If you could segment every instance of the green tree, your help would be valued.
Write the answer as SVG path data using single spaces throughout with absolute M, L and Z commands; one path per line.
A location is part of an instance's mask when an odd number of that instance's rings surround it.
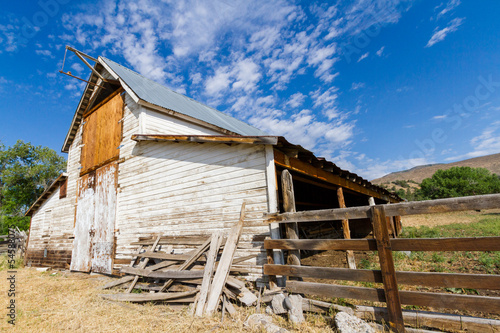
M 64 158 L 60 156 L 53 150 L 49 148 L 40 146 L 34 146 L 19 139 L 13 146 L 7 148 L 0 142 L 0 233 L 5 234 L 9 227 L 16 226 L 25 231 L 29 226 L 29 218 L 25 217 L 24 214 L 30 206 L 65 168 L 66 163 Z
M 495 174 L 490 173 L 490 171 L 484 168 L 458 167 L 454 167 L 446 170 L 438 170 L 431 178 L 427 178 L 422 181 L 421 188 L 421 193 L 425 199 L 433 199 L 487 194 L 496 193 L 500 193 L 500 178 Z

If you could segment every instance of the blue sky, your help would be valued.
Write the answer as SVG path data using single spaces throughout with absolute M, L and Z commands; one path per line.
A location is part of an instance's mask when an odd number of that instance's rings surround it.
M 99 1 L 42 0 L 25 3 L 6 2 L 0 15 L 0 141 L 11 146 L 18 139 L 60 150 L 84 86 L 81 82 L 57 73 L 61 69 L 65 45 L 70 45 L 93 56 L 105 56 L 175 90 L 245 121 L 271 134 L 280 135 L 368 179 L 422 164 L 448 162 L 500 152 L 500 2 L 491 0 L 478 2 L 454 0 L 439 1 L 362 0 L 324 3 L 262 0 L 178 1 L 119 0 Z M 86 79 L 90 73 L 73 54 L 66 59 L 65 70 Z

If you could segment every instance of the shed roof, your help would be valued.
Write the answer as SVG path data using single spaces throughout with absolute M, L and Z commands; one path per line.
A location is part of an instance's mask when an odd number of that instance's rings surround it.
M 117 75 L 116 79 L 121 79 L 135 94 L 140 99 L 151 104 L 191 117 L 230 131 L 236 134 L 247 136 L 266 136 L 268 134 L 244 122 L 174 91 L 131 70 L 113 61 L 103 57 L 99 57 L 99 61 L 108 69 L 109 69 Z

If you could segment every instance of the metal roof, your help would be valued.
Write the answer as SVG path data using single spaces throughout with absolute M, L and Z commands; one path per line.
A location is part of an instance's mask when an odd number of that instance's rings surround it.
M 264 136 L 268 134 L 246 123 L 217 110 L 176 92 L 139 74 L 104 57 L 99 57 L 99 61 L 104 63 L 108 67 L 136 94 L 138 98 L 154 105 L 194 118 L 230 131 L 240 135 L 251 136 Z

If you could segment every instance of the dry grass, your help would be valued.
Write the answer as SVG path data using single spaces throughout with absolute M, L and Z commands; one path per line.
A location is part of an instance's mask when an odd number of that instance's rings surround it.
M 255 313 L 255 307 L 246 309 L 238 308 L 238 317 L 233 319 L 226 315 L 222 325 L 220 315 L 208 318 L 191 318 L 187 306 L 180 310 L 175 310 L 168 306 L 159 304 L 147 304 L 143 305 L 127 303 L 116 303 L 103 300 L 97 295 L 103 293 L 113 293 L 117 291 L 103 291 L 98 288 L 110 280 L 105 276 L 55 271 L 41 272 L 31 268 L 22 268 L 16 271 L 16 298 L 17 318 L 15 327 L 7 323 L 6 309 L 7 299 L 7 284 L 2 282 L 0 292 L 3 300 L 0 313 L 1 320 L 0 331 L 27 332 L 57 332 L 61 331 L 84 332 L 232 332 L 236 331 L 261 332 L 244 328 L 243 323 L 250 314 Z M 310 315 L 306 323 L 294 327 L 283 318 L 274 315 L 275 323 L 292 331 L 309 332 L 335 332 L 332 321 L 328 318 Z M 0 280 L 6 281 L 7 271 L 3 270 L 0 274 Z
M 446 225 L 458 223 L 462 223 L 466 224 L 479 222 L 480 220 L 488 217 L 500 215 L 500 209 L 493 209 L 491 210 L 484 210 L 479 212 L 475 211 L 470 211 L 454 212 L 438 214 L 427 214 L 406 216 L 402 217 L 403 219 L 403 227 L 417 227 L 422 226 L 433 227 L 442 225 Z

